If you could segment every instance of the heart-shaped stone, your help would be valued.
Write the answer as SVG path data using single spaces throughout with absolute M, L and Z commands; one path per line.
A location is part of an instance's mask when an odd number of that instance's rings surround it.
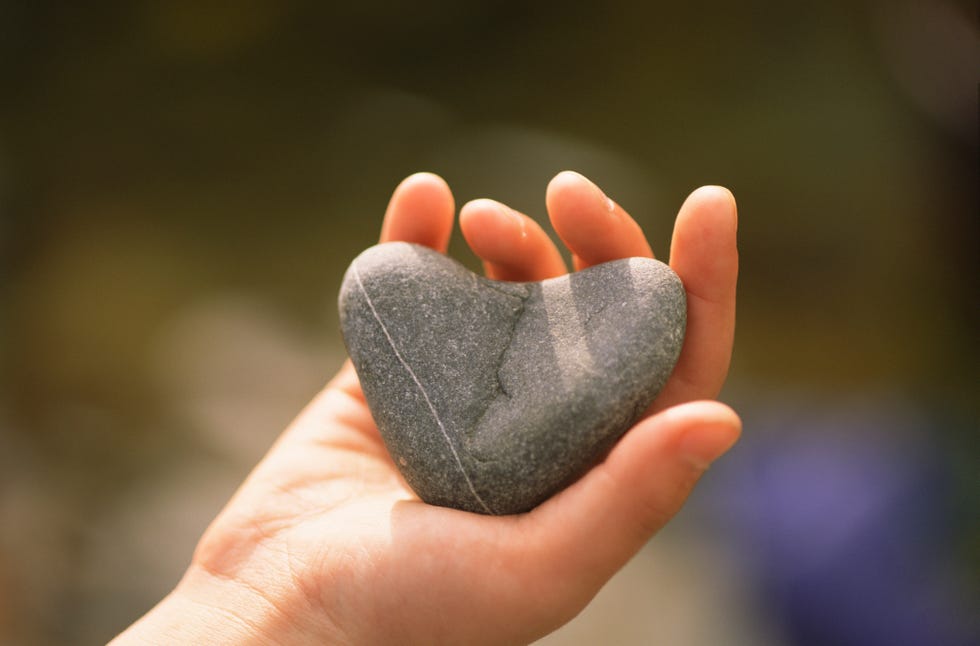
M 340 290 L 339 307 L 342 332 L 369 406 L 393 460 L 417 495 L 428 503 L 488 514 L 526 512 L 575 480 L 604 454 L 652 402 L 673 370 L 682 345 L 686 321 L 686 299 L 681 281 L 664 263 L 644 258 L 622 259 L 537 283 L 500 282 L 481 277 L 436 251 L 410 243 L 385 243 L 366 250 L 351 263 Z

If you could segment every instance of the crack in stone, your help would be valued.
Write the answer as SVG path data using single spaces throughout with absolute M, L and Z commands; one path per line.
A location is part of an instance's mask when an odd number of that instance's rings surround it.
M 609 308 L 612 304 L 611 302 L 604 302 L 598 309 L 590 310 L 585 320 L 582 324 L 582 329 L 588 330 L 593 319 L 602 314 L 605 310 Z
M 522 289 L 523 294 L 517 295 L 505 290 L 499 285 L 489 282 L 483 284 L 506 296 L 516 298 L 519 302 L 519 309 L 511 318 L 511 323 L 507 332 L 507 340 L 497 358 L 494 373 L 496 377 L 496 393 L 488 399 L 487 405 L 480 416 L 473 424 L 469 430 L 471 436 L 480 428 L 491 406 L 501 395 L 510 400 L 514 396 L 506 389 L 501 372 L 505 363 L 505 359 L 512 346 L 517 327 L 526 312 L 526 305 L 532 294 L 532 290 L 527 286 L 515 283 L 505 283 Z M 467 457 L 479 463 L 483 464 L 497 461 L 491 458 L 483 458 L 473 452 L 468 452 Z
M 490 288 L 506 296 L 513 297 L 519 301 L 519 309 L 512 318 L 512 321 L 507 332 L 507 341 L 500 353 L 497 359 L 495 372 L 496 376 L 496 386 L 499 393 L 504 395 L 507 399 L 511 399 L 512 395 L 505 387 L 501 372 L 503 368 L 504 360 L 512 344 L 516 329 L 526 310 L 525 306 L 527 301 L 531 295 L 531 289 L 524 285 L 511 284 L 519 287 L 523 290 L 523 295 L 516 295 L 507 292 L 499 286 L 493 283 L 486 283 Z M 484 411 L 484 413 L 477 422 L 476 427 L 481 422 L 487 411 Z M 496 400 L 495 396 L 491 401 Z

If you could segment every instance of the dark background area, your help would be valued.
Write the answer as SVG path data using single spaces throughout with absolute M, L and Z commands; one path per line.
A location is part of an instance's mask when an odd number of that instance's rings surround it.
M 871 617 L 930 616 L 923 638 L 968 639 L 963 609 L 980 571 L 980 485 L 977 481 L 978 347 L 977 71 L 980 54 L 975 7 L 966 2 L 519 2 L 310 3 L 251 0 L 244 2 L 0 3 L 0 642 L 15 644 L 89 643 L 107 639 L 147 609 L 176 583 L 204 526 L 295 412 L 338 367 L 343 357 L 333 301 L 345 267 L 360 250 L 374 243 L 390 191 L 406 174 L 425 169 L 446 177 L 458 201 L 490 196 L 541 219 L 547 180 L 566 167 L 587 174 L 635 216 L 665 259 L 674 214 L 688 192 L 705 183 L 729 186 L 738 200 L 741 267 L 736 352 L 729 386 L 723 396 L 746 417 L 745 441 L 664 538 L 660 557 L 656 540 L 609 590 L 691 589 L 691 606 L 659 612 L 660 596 L 620 617 L 603 596 L 554 643 L 671 639 L 676 643 L 814 643 L 887 643 L 879 633 L 855 633 L 840 612 L 807 616 L 820 585 L 861 591 Z M 775 561 L 746 559 L 761 539 L 776 548 L 794 532 L 759 532 L 812 518 L 815 535 L 844 523 L 879 556 L 883 545 L 908 544 L 860 579 L 822 582 L 795 572 L 788 591 Z M 889 588 L 941 591 L 925 600 L 863 588 L 919 558 L 923 573 Z M 695 564 L 684 573 L 637 569 L 675 557 Z M 451 252 L 477 267 L 456 231 Z M 699 612 L 717 617 L 719 634 L 706 632 Z M 823 553 L 817 543 L 785 560 Z M 710 609 L 696 590 L 715 589 Z

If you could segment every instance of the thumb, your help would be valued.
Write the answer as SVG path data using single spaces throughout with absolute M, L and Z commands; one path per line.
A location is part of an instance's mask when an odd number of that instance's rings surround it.
M 678 512 L 695 484 L 710 464 L 732 446 L 740 434 L 741 421 L 731 408 L 714 401 L 697 401 L 669 408 L 638 423 L 618 443 L 604 460 L 574 484 L 537 508 L 527 518 L 534 540 L 532 544 L 540 548 L 536 562 L 545 571 L 540 573 L 569 591 L 578 590 L 582 606 L 662 527 Z

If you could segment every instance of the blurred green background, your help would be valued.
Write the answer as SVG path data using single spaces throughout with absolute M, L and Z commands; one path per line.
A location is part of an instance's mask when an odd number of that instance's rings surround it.
M 0 644 L 97 643 L 121 630 L 175 585 L 200 533 L 275 436 L 343 360 L 334 298 L 349 260 L 375 241 L 387 199 L 398 180 L 419 169 L 445 176 L 458 201 L 490 196 L 543 219 L 545 183 L 563 168 L 586 173 L 637 218 L 665 258 L 674 214 L 689 191 L 708 183 L 731 187 L 740 206 L 740 299 L 735 358 L 725 398 L 746 414 L 746 438 L 753 436 L 753 419 L 795 401 L 797 420 L 854 404 L 892 412 L 897 401 L 926 420 L 910 431 L 940 455 L 949 530 L 939 568 L 954 600 L 975 584 L 980 564 L 976 467 L 978 346 L 977 75 L 980 58 L 975 6 L 967 2 L 562 2 L 305 3 L 264 0 L 205 2 L 0 3 Z M 809 644 L 738 568 L 704 514 L 684 515 L 552 643 Z M 451 251 L 474 268 L 478 265 L 456 232 Z

